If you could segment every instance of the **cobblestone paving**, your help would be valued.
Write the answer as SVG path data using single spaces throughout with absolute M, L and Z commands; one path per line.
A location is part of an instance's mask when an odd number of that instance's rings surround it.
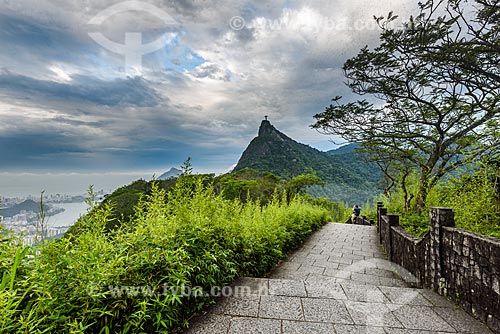
M 193 321 L 187 333 L 250 333 L 254 334 L 265 333 L 290 334 L 294 333 L 381 334 L 389 333 L 400 334 L 462 333 L 473 334 L 492 333 L 485 326 L 445 299 L 431 291 L 411 288 L 400 276 L 411 282 L 411 278 L 387 260 L 379 246 L 377 235 L 374 226 L 364 226 L 329 223 L 309 238 L 302 247 L 274 269 L 269 278 L 243 278 L 232 284 L 232 296 L 223 298 L 213 307 Z

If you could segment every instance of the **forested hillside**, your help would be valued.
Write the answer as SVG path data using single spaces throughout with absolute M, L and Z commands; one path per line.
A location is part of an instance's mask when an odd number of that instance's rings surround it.
M 285 179 L 289 179 L 308 170 L 313 170 L 326 184 L 322 187 L 315 186 L 308 190 L 312 195 L 326 197 L 336 201 L 346 201 L 352 203 L 363 203 L 377 195 L 380 191 L 380 182 L 382 175 L 375 164 L 366 162 L 362 158 L 356 151 L 357 144 L 352 144 L 327 152 L 322 152 L 309 146 L 299 143 L 279 131 L 267 120 L 263 120 L 259 129 L 258 136 L 251 141 L 234 169 L 234 173 L 248 167 L 263 172 L 268 171 Z

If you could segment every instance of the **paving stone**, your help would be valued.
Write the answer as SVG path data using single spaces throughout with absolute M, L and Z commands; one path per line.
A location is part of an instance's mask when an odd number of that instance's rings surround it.
M 312 322 L 308 322 L 288 321 L 284 320 L 282 324 L 282 334 L 303 334 L 307 333 L 316 334 L 328 334 L 335 333 L 334 329 L 333 324 L 325 323 Z
M 360 261 L 364 260 L 364 256 L 362 255 L 346 254 L 342 254 L 342 258 L 349 259 L 350 259 L 354 261 Z
M 340 257 L 343 253 L 348 254 L 353 254 L 354 251 L 353 250 L 349 250 L 343 249 L 340 243 L 342 242 L 338 242 L 337 244 L 338 245 L 331 249 L 333 250 L 332 251 L 331 254 Z
M 426 289 L 420 289 L 420 294 L 429 301 L 433 305 L 437 307 L 455 308 L 455 305 L 444 297 L 439 295 L 436 293 L 430 290 Z
M 416 305 L 429 306 L 433 306 L 430 302 L 420 294 L 421 290 L 417 289 L 390 287 L 380 286 L 379 288 L 388 298 L 392 304 Z
M 214 298 L 216 303 L 210 306 L 207 310 L 208 314 L 215 314 L 222 315 L 224 314 L 224 310 L 227 303 L 227 298 L 223 297 Z
M 382 303 L 358 302 L 350 301 L 346 301 L 345 304 L 352 318 L 357 325 L 363 325 L 395 327 L 399 327 L 403 328 L 402 324 L 398 320 L 391 312 L 391 309 L 388 308 L 386 304 Z
M 307 295 L 304 283 L 304 281 L 300 280 L 278 279 L 271 279 L 269 282 L 269 294 L 272 295 L 291 296 L 302 297 L 306 297 Z
M 407 287 L 407 285 L 404 281 L 397 279 L 393 279 L 381 277 L 379 278 L 378 279 L 378 285 L 382 286 L 395 287 Z
M 287 270 L 280 270 L 276 271 L 273 271 L 272 277 L 276 279 L 282 279 L 301 280 L 305 280 L 309 277 L 310 273 L 304 272 L 295 271 Z
M 352 242 L 351 244 L 347 243 L 348 244 L 345 244 L 342 248 L 346 250 L 354 251 L 355 250 L 359 250 L 359 247 L 356 247 Z
M 295 256 L 291 257 L 288 261 L 288 263 L 296 263 L 301 264 L 305 262 L 306 261 L 306 257 L 307 253 L 306 254 L 302 254 L 299 256 Z
M 322 298 L 331 298 L 341 300 L 346 300 L 347 298 L 341 285 L 337 281 L 336 279 L 328 277 L 320 277 L 314 276 L 305 281 L 305 286 L 307 293 L 307 297 Z
M 331 257 L 327 260 L 330 262 L 340 264 L 350 265 L 354 262 L 352 261 L 354 260 L 340 256 L 329 256 Z
M 430 331 L 416 330 L 412 330 L 396 328 L 389 328 L 385 327 L 384 329 L 386 334 L 450 334 L 450 332 L 442 332 Z
M 224 302 L 224 308 L 223 313 L 227 315 L 242 316 L 257 317 L 259 309 L 260 296 L 256 295 L 247 295 L 249 296 L 238 297 L 234 297 L 226 298 Z
M 199 317 L 194 321 L 190 324 L 189 329 L 185 332 L 188 334 L 203 334 L 207 333 L 216 334 L 226 334 L 229 330 L 231 318 L 229 316 L 215 315 L 211 315 L 208 317 Z
M 351 275 L 351 279 L 354 281 L 358 281 L 368 283 L 368 284 L 379 285 L 381 281 L 381 278 L 376 276 L 363 274 L 358 272 L 353 272 Z M 354 268 L 347 268 L 350 269 L 356 269 Z
M 356 284 L 355 282 L 345 281 L 340 283 L 346 295 L 348 300 L 360 302 L 377 302 L 382 303 L 389 302 L 389 300 L 376 286 Z
M 281 321 L 272 319 L 245 318 L 236 317 L 231 319 L 229 334 L 281 334 Z M 206 334 L 213 333 L 207 330 Z
M 374 268 L 365 268 L 365 273 L 369 275 L 384 277 L 388 278 L 399 279 L 399 275 L 395 274 L 394 272 L 382 269 Z
M 339 264 L 339 269 L 341 270 L 345 270 L 347 268 L 351 267 L 352 264 Z
M 462 333 L 481 334 L 492 334 L 492 332 L 483 324 L 479 322 L 473 318 L 462 309 L 454 308 L 442 308 L 436 307 L 432 309 L 445 320 L 449 324 L 456 330 Z
M 302 310 L 301 301 L 299 297 L 273 296 L 262 296 L 258 316 L 264 318 L 270 318 L 288 320 L 303 320 L 304 316 Z
M 316 247 L 315 245 L 314 247 L 308 250 L 308 253 L 311 255 L 321 255 L 324 250 Z M 309 259 L 316 259 L 313 257 L 309 257 L 309 255 L 306 257 Z
M 435 312 L 429 307 L 422 306 L 404 305 L 403 306 L 399 305 L 400 307 L 394 310 L 393 313 L 404 326 L 403 328 L 436 331 L 455 332 L 455 330 Z M 394 303 L 391 307 L 397 307 Z M 396 325 L 391 327 L 397 327 Z
M 306 256 L 305 261 L 308 262 L 313 262 L 316 260 L 324 260 L 324 261 L 328 260 L 329 256 L 330 255 L 323 255 L 314 253 L 310 253 Z
M 295 263 L 289 262 L 283 262 L 276 266 L 275 270 L 279 269 L 292 270 L 298 270 L 301 264 L 300 262 L 293 262 Z
M 321 253 L 327 253 L 327 254 L 331 253 L 332 249 L 332 245 L 328 242 L 324 243 L 326 244 L 319 244 L 315 245 L 313 249 L 321 251 Z
M 359 249 L 357 250 L 353 250 L 353 255 L 358 255 L 371 258 L 372 257 L 376 254 L 375 253 L 379 254 L 381 253 L 373 250 L 363 250 Z
M 334 324 L 334 327 L 337 334 L 385 334 L 385 332 L 383 328 L 379 327 L 368 326 L 350 325 L 346 325 Z
M 329 269 L 338 269 L 338 263 L 331 262 L 326 260 L 315 260 L 312 264 L 313 266 L 317 266 L 322 267 Z
M 320 267 L 316 267 L 311 265 L 305 264 L 303 264 L 299 267 L 298 272 L 312 274 L 323 274 L 324 270 L 324 268 Z
M 259 278 L 252 278 L 247 277 L 243 278 L 240 278 L 233 283 L 232 286 L 235 294 L 240 296 L 245 294 L 262 295 L 267 295 L 269 287 L 268 284 L 269 279 Z
M 323 276 L 345 279 L 350 280 L 351 278 L 351 272 L 349 271 L 338 269 L 336 269 L 326 268 L 324 272 L 323 271 Z
M 347 324 L 354 324 L 345 306 L 342 301 L 330 299 L 302 298 L 302 302 L 304 313 L 305 321 L 322 322 L 336 323 Z

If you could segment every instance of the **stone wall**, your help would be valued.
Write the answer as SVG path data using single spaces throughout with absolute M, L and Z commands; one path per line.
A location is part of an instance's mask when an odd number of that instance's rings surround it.
M 360 216 L 355 218 L 354 224 L 359 225 L 373 225 L 374 223 L 374 221 L 367 219 L 366 216 Z
M 411 235 L 399 226 L 399 216 L 387 214 L 387 210 L 379 202 L 378 206 L 377 225 L 381 243 L 386 251 L 389 259 L 409 271 L 416 279 L 415 284 L 419 287 L 428 288 L 459 303 L 465 310 L 488 325 L 496 333 L 500 333 L 500 240 L 495 238 L 480 235 L 454 227 L 454 215 L 452 210 L 447 208 L 430 208 L 430 231 L 422 238 L 417 238 Z

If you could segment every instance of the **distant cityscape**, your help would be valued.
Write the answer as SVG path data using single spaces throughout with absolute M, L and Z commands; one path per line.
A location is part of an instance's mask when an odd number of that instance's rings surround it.
M 5 229 L 13 232 L 21 237 L 25 244 L 32 245 L 43 239 L 55 238 L 60 237 L 76 222 L 81 215 L 85 213 L 86 207 L 85 201 L 87 195 L 48 194 L 43 196 L 44 212 L 46 217 L 42 235 L 40 223 L 40 195 L 31 195 L 24 197 L 14 197 L 0 196 L 0 223 Z M 104 189 L 96 192 L 96 201 L 101 202 L 105 197 Z M 60 220 L 55 227 L 51 222 L 52 219 L 58 217 L 58 215 L 64 216 L 61 223 Z

